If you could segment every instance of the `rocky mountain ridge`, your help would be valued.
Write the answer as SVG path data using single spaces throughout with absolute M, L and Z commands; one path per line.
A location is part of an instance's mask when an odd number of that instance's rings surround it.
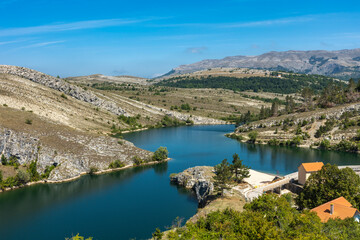
M 70 84 L 59 78 L 56 78 L 34 70 L 22 67 L 6 65 L 0 65 L 0 73 L 15 75 L 32 81 L 43 85 L 53 89 L 57 90 L 77 99 L 91 104 L 95 106 L 106 110 L 114 114 L 119 115 L 127 115 L 126 111 L 118 106 L 112 101 L 102 99 L 102 96 L 97 96 L 99 95 L 87 90 L 85 90 L 77 86 Z
M 173 69 L 164 76 L 172 76 L 182 74 L 191 73 L 207 69 L 218 68 L 248 68 L 272 70 L 282 70 L 310 74 L 316 74 L 330 76 L 342 79 L 348 79 L 352 77 L 356 78 L 360 77 L 360 49 L 351 49 L 347 50 L 327 51 L 324 50 L 308 51 L 291 51 L 277 52 L 273 51 L 257 56 L 231 56 L 220 59 L 209 59 L 191 64 L 183 65 Z

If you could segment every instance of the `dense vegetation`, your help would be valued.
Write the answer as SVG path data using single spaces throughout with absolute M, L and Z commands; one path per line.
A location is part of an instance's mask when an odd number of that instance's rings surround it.
M 287 73 L 282 78 L 274 77 L 247 77 L 243 78 L 223 76 L 204 76 L 199 78 L 187 76 L 186 77 L 180 76 L 171 78 L 158 83 L 158 85 L 171 87 L 186 88 L 219 88 L 228 89 L 236 91 L 249 91 L 260 92 L 260 91 L 286 94 L 298 92 L 304 88 L 309 87 L 316 91 L 320 91 L 326 86 L 331 83 L 335 83 L 338 85 L 345 85 L 333 79 L 325 76 L 317 75 L 295 74 Z
M 51 172 L 56 166 L 54 165 L 47 166 L 42 174 L 39 174 L 37 168 L 37 161 L 33 161 L 28 165 L 20 165 L 18 162 L 17 158 L 14 156 L 9 157 L 9 159 L 6 158 L 4 154 L 1 157 L 1 164 L 4 166 L 12 166 L 14 167 L 16 171 L 16 175 L 15 176 L 11 176 L 5 179 L 3 178 L 3 174 L 1 170 L 0 173 L 0 189 L 10 188 L 14 187 L 21 186 L 29 182 L 40 181 L 38 180 L 46 179 L 48 178 Z
M 322 223 L 319 218 L 315 213 L 307 211 L 300 212 L 292 207 L 292 198 L 288 195 L 284 195 L 280 197 L 274 194 L 266 194 L 245 205 L 243 212 L 239 212 L 228 209 L 223 211 L 217 211 L 209 214 L 195 223 L 187 223 L 185 227 L 175 229 L 167 234 L 167 239 L 265 239 L 360 239 L 360 225 L 352 219 L 341 220 L 337 219 Z M 156 239 L 160 239 L 163 237 L 158 234 Z

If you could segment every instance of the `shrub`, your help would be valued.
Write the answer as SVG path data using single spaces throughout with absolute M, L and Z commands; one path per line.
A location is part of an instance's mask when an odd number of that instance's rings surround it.
M 110 169 L 121 168 L 125 166 L 125 164 L 119 160 L 116 160 L 112 162 L 109 164 L 109 167 Z
M 17 172 L 16 179 L 16 180 L 19 185 L 24 184 L 25 184 L 30 181 L 31 177 L 30 179 L 30 174 L 28 172 L 21 169 Z
M 63 93 L 61 95 L 62 98 L 67 99 L 68 99 L 66 95 Z
M 3 174 L 1 170 L 0 171 L 0 184 L 3 180 Z
M 258 132 L 254 131 L 250 132 L 248 135 L 250 144 L 251 143 L 255 143 L 256 140 L 258 136 Z
M 2 165 L 7 165 L 7 159 L 4 154 L 2 155 L 1 156 L 1 161 Z
M 331 149 L 331 145 L 329 140 L 325 139 L 321 141 L 319 147 L 321 149 L 327 150 Z
M 9 187 L 11 188 L 18 185 L 18 183 L 15 177 L 8 177 L 7 179 L 3 180 L 2 185 L 4 187 Z
M 26 119 L 25 122 L 26 124 L 31 125 L 32 124 L 32 120 L 30 119 Z
M 164 234 L 164 233 L 161 232 L 159 228 L 156 228 L 155 232 L 152 234 L 153 239 L 156 240 L 161 240 Z
M 166 147 L 159 147 L 154 153 L 153 157 L 152 157 L 154 161 L 163 161 L 168 158 L 168 151 Z
M 276 146 L 280 144 L 280 141 L 277 139 L 272 139 L 268 141 L 268 145 Z
M 37 161 L 32 161 L 34 162 L 31 162 L 27 170 L 28 171 L 30 175 L 31 181 L 36 181 L 40 179 L 40 176 L 38 172 L 37 171 Z
M 341 140 L 339 143 L 334 146 L 333 145 L 333 149 L 337 151 L 352 152 L 357 152 L 358 150 L 358 145 L 352 142 L 345 140 Z
M 136 156 L 135 155 L 132 159 L 132 160 L 134 163 L 134 165 L 138 166 L 142 164 L 144 162 L 140 157 Z
M 91 166 L 88 173 L 91 175 L 93 175 L 100 170 L 96 167 L 92 166 Z
M 49 165 L 51 166 L 46 166 L 44 172 L 41 176 L 41 178 L 46 179 L 48 179 L 51 172 L 55 167 L 55 165 Z

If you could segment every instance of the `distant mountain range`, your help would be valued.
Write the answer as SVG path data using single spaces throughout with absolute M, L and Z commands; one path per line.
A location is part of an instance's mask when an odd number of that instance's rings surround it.
M 210 59 L 187 65 L 182 65 L 172 70 L 163 76 L 171 76 L 181 74 L 190 73 L 206 69 L 217 68 L 245 68 L 264 69 L 276 71 L 280 70 L 311 74 L 317 74 L 335 77 L 341 79 L 347 80 L 350 78 L 360 78 L 360 48 L 357 49 L 330 51 L 319 50 L 313 51 L 293 51 L 277 52 L 273 51 L 257 56 L 232 56 L 221 59 Z

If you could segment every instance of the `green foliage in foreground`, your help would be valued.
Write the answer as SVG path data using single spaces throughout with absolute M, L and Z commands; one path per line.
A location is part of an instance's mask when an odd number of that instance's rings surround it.
M 167 159 L 168 157 L 168 151 L 166 147 L 159 147 L 154 153 L 153 157 L 152 157 L 154 161 L 163 161 Z
M 360 225 L 352 219 L 340 220 L 330 220 L 326 223 L 322 223 L 316 214 L 308 211 L 300 212 L 291 207 L 289 200 L 291 197 L 284 195 L 280 197 L 273 194 L 269 194 L 260 197 L 252 202 L 245 205 L 243 212 L 239 212 L 228 209 L 223 211 L 217 211 L 209 214 L 195 223 L 187 223 L 185 227 L 174 230 L 167 235 L 168 239 L 176 240 L 179 239 L 321 239 L 339 239 L 343 240 L 348 239 L 360 239 Z
M 308 208 L 310 209 L 332 200 L 341 196 L 348 200 L 354 207 L 359 208 L 360 206 L 360 178 L 352 169 L 348 168 L 339 169 L 336 165 L 326 164 L 328 165 L 323 166 L 321 170 L 311 175 L 306 182 L 304 186 L 304 190 L 301 192 L 296 200 L 298 205 L 301 209 Z

